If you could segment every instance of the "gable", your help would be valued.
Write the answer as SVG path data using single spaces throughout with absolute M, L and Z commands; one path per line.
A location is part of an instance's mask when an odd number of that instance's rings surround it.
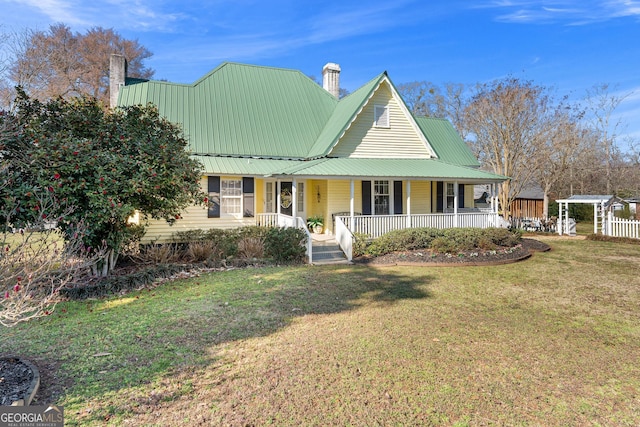
M 329 155 L 333 157 L 366 158 L 430 158 L 435 157 L 420 131 L 399 98 L 395 94 L 388 80 L 384 79 L 356 118 L 333 149 Z

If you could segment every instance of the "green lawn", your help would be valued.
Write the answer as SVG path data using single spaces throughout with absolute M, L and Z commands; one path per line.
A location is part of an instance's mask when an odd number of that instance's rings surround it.
M 640 246 L 571 239 L 548 238 L 553 250 L 517 264 L 488 267 L 368 267 L 364 266 L 282 267 L 217 272 L 110 299 L 60 304 L 53 316 L 11 329 L 0 329 L 0 351 L 27 356 L 48 369 L 43 394 L 65 407 L 66 425 L 432 425 L 623 425 L 640 426 Z

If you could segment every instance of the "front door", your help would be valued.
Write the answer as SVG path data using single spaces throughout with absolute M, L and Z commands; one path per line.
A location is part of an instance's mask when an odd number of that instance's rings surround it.
M 280 183 L 280 193 L 279 197 L 280 207 L 280 213 L 285 215 L 292 216 L 293 210 L 293 186 L 291 181 L 284 181 Z

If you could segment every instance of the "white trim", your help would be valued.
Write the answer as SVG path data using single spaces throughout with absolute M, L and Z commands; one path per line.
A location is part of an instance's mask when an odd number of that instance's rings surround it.
M 243 216 L 243 182 L 241 177 L 232 179 L 220 177 L 220 218 L 237 218 L 241 219 Z M 224 186 L 225 182 L 228 183 L 232 182 L 239 183 L 239 188 L 234 187 L 230 190 L 239 190 L 240 194 L 238 195 L 224 195 Z M 239 202 L 239 212 L 226 212 L 225 207 L 225 200 L 228 202 L 232 200 L 235 202 Z

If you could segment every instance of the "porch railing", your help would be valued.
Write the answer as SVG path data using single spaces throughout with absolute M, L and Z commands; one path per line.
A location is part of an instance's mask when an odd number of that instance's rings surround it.
M 464 227 L 485 228 L 496 227 L 500 225 L 498 214 L 491 212 L 475 212 L 471 213 L 464 213 L 452 214 L 448 213 L 434 214 L 398 215 L 368 216 L 370 215 L 348 216 L 336 216 L 336 229 L 338 226 L 338 218 L 344 223 L 347 229 L 354 233 L 359 233 L 367 235 L 371 238 L 376 238 L 393 230 L 409 228 L 420 228 L 424 227 L 435 228 L 459 228 Z
M 256 215 L 256 225 L 270 227 L 296 227 L 304 230 L 307 238 L 306 241 L 306 253 L 309 263 L 313 263 L 312 244 L 312 239 L 309 230 L 307 229 L 305 220 L 300 217 L 294 217 L 282 214 L 274 213 L 262 213 Z
M 353 243 L 354 237 L 352 233 L 348 228 L 343 219 L 345 217 L 337 216 L 335 219 L 335 232 L 336 240 L 342 250 L 345 254 L 348 261 L 352 261 L 353 257 Z

